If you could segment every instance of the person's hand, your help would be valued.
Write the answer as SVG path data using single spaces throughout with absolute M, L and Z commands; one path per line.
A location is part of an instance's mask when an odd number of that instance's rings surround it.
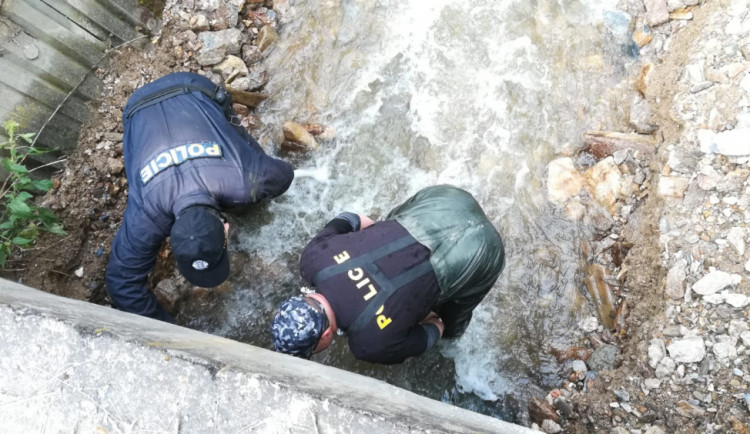
M 368 216 L 362 214 L 358 214 L 358 215 L 360 219 L 360 230 L 364 229 L 374 224 L 373 220 L 368 217 Z
M 440 333 L 440 337 L 442 337 L 444 330 L 444 325 L 442 321 L 439 317 L 435 312 L 431 311 L 419 324 L 433 324 L 438 327 Z

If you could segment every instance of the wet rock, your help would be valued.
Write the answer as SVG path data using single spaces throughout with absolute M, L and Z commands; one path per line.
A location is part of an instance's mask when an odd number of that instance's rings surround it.
M 537 398 L 532 398 L 529 402 L 528 409 L 531 420 L 537 423 L 542 424 L 544 420 L 550 420 L 558 422 L 559 418 L 554 408 L 548 403 L 545 400 Z
M 605 327 L 610 330 L 614 328 L 614 321 L 616 313 L 616 309 L 614 303 L 614 298 L 610 287 L 606 280 L 606 271 L 601 265 L 593 264 L 588 267 L 588 275 L 585 279 L 585 284 L 588 290 L 589 294 L 597 309 L 600 320 Z
M 238 57 L 233 55 L 229 55 L 224 58 L 224 60 L 212 67 L 213 72 L 216 72 L 221 74 L 224 80 L 230 77 L 235 76 L 244 77 L 248 75 L 248 69 L 244 62 Z
M 685 288 L 685 282 L 687 275 L 687 263 L 683 258 L 674 264 L 667 274 L 666 285 L 666 295 L 675 300 L 684 298 Z
M 247 76 L 237 78 L 231 82 L 233 88 L 246 91 L 253 91 L 262 88 L 268 81 L 268 75 L 265 70 L 255 69 L 248 72 Z
M 178 301 L 183 295 L 178 285 L 171 279 L 164 279 L 157 284 L 154 290 L 154 292 L 160 304 L 165 307 L 165 309 L 171 312 L 174 311 L 175 306 Z
M 203 32 L 199 34 L 199 38 L 202 45 L 200 52 L 196 58 L 197 61 L 201 66 L 214 65 L 221 62 L 227 54 L 234 55 L 239 54 L 241 45 L 242 35 L 240 30 L 232 28 L 232 29 L 210 32 Z
M 548 419 L 544 420 L 541 426 L 542 431 L 549 434 L 555 434 L 559 433 L 563 431 L 563 428 L 558 424 L 552 420 Z
M 666 347 L 670 357 L 678 363 L 696 363 L 701 361 L 704 359 L 706 352 L 705 344 L 703 338 L 698 336 L 691 336 L 681 339 L 674 340 Z
M 603 346 L 594 351 L 588 361 L 588 365 L 592 371 L 606 371 L 614 369 L 618 351 L 616 345 L 603 345 Z
M 293 122 L 285 122 L 283 125 L 283 131 L 285 139 L 290 142 L 302 145 L 308 150 L 314 150 L 318 149 L 318 144 L 314 137 L 301 125 Z
M 693 285 L 692 290 L 698 294 L 703 295 L 713 294 L 723 289 L 728 286 L 738 284 L 741 280 L 741 276 L 734 274 L 730 274 L 719 270 L 713 269 L 705 276 Z
M 666 355 L 666 351 L 665 344 L 663 339 L 653 338 L 648 348 L 648 358 L 650 366 L 655 369 Z
M 658 129 L 657 125 L 653 124 L 651 121 L 653 113 L 648 102 L 643 98 L 637 95 L 631 104 L 629 116 L 629 123 L 638 133 L 645 134 L 652 134 Z
M 689 179 L 681 177 L 665 176 L 660 176 L 658 186 L 658 191 L 661 196 L 666 198 L 668 197 L 682 199 L 689 185 Z
M 607 157 L 599 162 L 584 173 L 584 179 L 589 190 L 596 201 L 607 210 L 611 215 L 615 215 L 615 206 L 616 200 L 622 195 L 622 175 L 618 167 L 615 163 L 613 157 Z
M 262 52 L 269 48 L 273 44 L 279 39 L 278 35 L 271 25 L 266 25 L 261 28 L 259 32 L 256 40 L 256 44 L 259 50 Z
M 677 413 L 684 417 L 691 418 L 696 418 L 703 417 L 706 413 L 704 409 L 696 405 L 692 404 L 687 401 L 682 400 L 677 403 L 677 407 L 675 409 Z
M 235 89 L 230 86 L 228 90 L 232 96 L 232 100 L 237 103 L 242 104 L 250 108 L 255 108 L 262 102 L 268 98 L 266 94 L 255 92 L 249 92 Z
M 249 66 L 259 62 L 262 58 L 262 54 L 260 49 L 256 46 L 251 44 L 243 44 L 241 50 L 241 56 L 245 64 Z
M 583 180 L 581 176 L 574 166 L 572 159 L 567 157 L 556 159 L 549 163 L 547 180 L 548 196 L 549 201 L 560 205 L 564 203 L 572 197 L 577 196 L 583 186 Z
M 555 356 L 558 363 L 562 363 L 566 361 L 574 359 L 578 360 L 587 361 L 592 353 L 592 350 L 586 348 L 580 347 L 573 347 L 563 351 L 553 347 L 550 351 L 553 356 Z
M 746 140 L 750 135 L 750 128 L 737 128 L 737 129 L 716 133 L 710 130 L 704 129 L 698 131 L 698 137 L 700 145 L 700 150 L 705 153 L 712 153 L 730 156 L 741 156 L 750 155 L 750 140 Z
M 243 104 L 233 103 L 232 108 L 235 113 L 239 116 L 246 116 L 250 114 L 249 108 Z

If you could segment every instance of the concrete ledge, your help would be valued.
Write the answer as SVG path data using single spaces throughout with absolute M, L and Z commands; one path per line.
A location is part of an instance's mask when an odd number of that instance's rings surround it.
M 56 296 L 0 279 L 0 328 L 4 343 L 0 348 L 0 417 L 11 432 L 41 431 L 49 426 L 72 428 L 76 431 L 94 431 L 101 428 L 111 432 L 153 430 L 175 432 L 416 432 L 459 432 L 529 433 L 533 431 L 423 397 L 371 378 L 162 322 L 79 301 Z

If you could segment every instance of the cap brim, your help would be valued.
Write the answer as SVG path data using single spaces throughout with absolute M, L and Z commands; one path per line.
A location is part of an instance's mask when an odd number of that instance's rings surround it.
M 200 271 L 193 269 L 190 265 L 177 262 L 178 269 L 183 276 L 191 283 L 196 286 L 209 288 L 211 287 L 215 287 L 223 283 L 228 278 L 230 269 L 228 254 L 227 250 L 225 249 L 221 258 L 217 265 L 210 269 Z

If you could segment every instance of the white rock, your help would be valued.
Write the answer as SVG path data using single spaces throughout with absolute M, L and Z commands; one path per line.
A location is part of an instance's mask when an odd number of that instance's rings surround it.
M 728 232 L 727 239 L 732 246 L 737 252 L 739 256 L 743 256 L 745 252 L 745 240 L 744 242 L 745 234 L 745 229 L 740 227 L 734 227 Z
M 549 163 L 548 168 L 547 186 L 548 188 L 548 201 L 558 204 L 562 204 L 572 197 L 577 196 L 583 185 L 583 179 L 574 166 L 572 159 L 567 157 L 556 159 Z
M 705 276 L 693 285 L 692 290 L 701 295 L 706 295 L 713 294 L 721 290 L 730 285 L 738 284 L 741 280 L 741 275 L 731 274 L 718 270 L 713 269 Z
M 743 332 L 740 337 L 742 341 L 745 346 L 750 346 L 750 331 L 746 331 L 748 332 Z
M 703 297 L 703 301 L 707 303 L 716 305 L 721 304 L 722 304 L 726 301 L 726 297 L 725 294 L 721 293 L 715 293 L 717 294 L 712 294 L 706 295 Z
M 651 342 L 648 348 L 648 352 L 649 364 L 652 368 L 656 368 L 664 357 L 666 356 L 666 351 L 664 341 L 661 339 L 656 338 L 651 340 Z
M 664 434 L 664 431 L 658 426 L 654 425 L 654 426 L 649 427 L 645 432 L 644 434 Z
M 79 268 L 74 271 L 74 273 L 75 275 L 80 278 L 83 277 L 84 273 L 84 268 L 82 267 Z
M 655 371 L 656 378 L 662 378 L 667 377 L 671 375 L 675 372 L 676 365 L 675 361 L 671 358 L 665 357 L 659 364 Z
M 649 389 L 656 389 L 660 387 L 661 381 L 658 379 L 654 378 L 650 378 L 645 380 L 644 381 L 644 385 Z
M 580 321 L 578 324 L 582 331 L 589 333 L 594 331 L 598 328 L 599 324 L 599 320 L 595 317 L 589 317 Z
M 750 297 L 746 296 L 743 294 L 731 293 L 727 291 L 724 291 L 724 296 L 725 300 L 724 301 L 728 304 L 736 308 L 743 308 L 750 305 Z
M 734 320 L 729 323 L 728 331 L 729 335 L 733 337 L 738 337 L 742 335 L 745 331 L 750 331 L 750 327 L 745 320 Z
M 669 11 L 671 12 L 675 10 L 680 8 L 685 7 L 685 3 L 681 0 L 667 0 L 667 6 Z
M 706 352 L 705 344 L 703 338 L 698 336 L 692 336 L 677 340 L 673 340 L 667 348 L 668 353 L 672 359 L 680 363 L 693 363 L 702 361 L 705 356 Z
M 691 64 L 685 67 L 686 79 L 693 85 L 706 81 L 704 73 L 704 63 L 698 64 Z
M 673 299 L 679 299 L 683 297 L 685 292 L 684 286 L 687 273 L 687 263 L 685 259 L 681 259 L 674 264 L 667 274 L 666 285 L 666 295 Z
M 745 264 L 744 268 L 745 268 L 746 271 L 750 272 L 750 260 L 748 260 Z
M 649 25 L 654 26 L 667 22 L 669 19 L 669 12 L 666 0 L 644 0 L 644 4 L 647 10 L 646 15 L 646 19 Z
M 736 348 L 737 342 L 736 338 L 732 338 L 727 336 L 719 336 L 720 342 L 715 343 L 712 349 L 715 356 L 722 362 L 727 363 L 730 359 L 734 359 L 737 357 L 737 353 Z
M 689 185 L 689 181 L 688 178 L 663 176 L 659 178 L 658 189 L 659 194 L 664 197 L 682 198 Z
M 551 419 L 545 419 L 542 424 L 542 430 L 546 433 L 551 434 L 555 434 L 559 433 L 563 431 L 562 427 Z
M 622 194 L 622 175 L 618 167 L 615 163 L 613 157 L 607 157 L 586 171 L 584 175 L 588 187 L 596 201 L 608 210 L 610 214 L 614 215 L 615 200 Z
M 697 180 L 699 187 L 703 190 L 707 191 L 716 188 L 719 183 L 722 179 L 721 175 L 709 165 L 704 165 L 706 166 L 701 167 L 699 174 L 697 176 Z
M 739 156 L 750 155 L 750 128 L 737 128 L 737 129 L 716 133 L 710 130 L 702 129 L 698 131 L 698 137 L 700 144 L 700 150 L 705 153 L 711 153 L 720 154 L 728 156 Z

